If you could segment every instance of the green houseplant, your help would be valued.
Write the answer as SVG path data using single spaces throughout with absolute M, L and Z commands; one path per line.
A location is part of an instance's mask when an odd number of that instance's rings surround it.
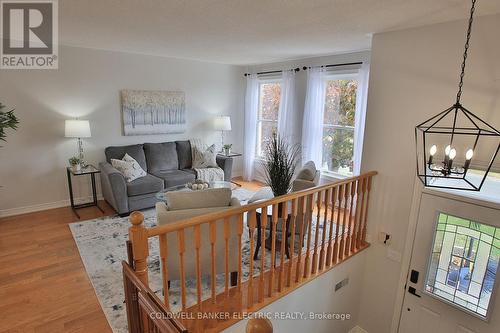
M 81 161 L 79 157 L 73 156 L 68 161 L 71 167 L 74 171 L 79 171 L 81 168 Z
M 223 147 L 225 154 L 226 155 L 230 155 L 232 146 L 232 144 L 225 144 Z
M 6 111 L 5 110 L 6 106 L 4 104 L 0 103 L 0 141 L 2 141 L 6 142 L 6 134 L 5 130 L 8 129 L 16 130 L 18 126 L 19 122 L 18 118 L 14 115 L 14 110 Z
M 300 146 L 291 144 L 274 133 L 267 144 L 265 151 L 265 157 L 264 172 L 267 185 L 270 186 L 275 196 L 283 195 L 288 193 L 292 184 L 292 178 L 299 161 Z

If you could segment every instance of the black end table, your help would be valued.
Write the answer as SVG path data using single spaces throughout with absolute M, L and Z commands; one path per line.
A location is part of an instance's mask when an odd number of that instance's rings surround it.
M 70 167 L 66 167 L 67 174 L 69 190 L 71 207 L 76 216 L 80 219 L 80 215 L 77 213 L 77 209 L 96 206 L 102 213 L 104 213 L 103 208 L 99 207 L 97 199 L 96 186 L 95 175 L 101 171 L 92 165 L 87 165 L 86 167 L 82 167 L 81 169 L 77 171 Z M 75 204 L 74 201 L 73 191 L 72 184 L 72 176 L 83 176 L 86 175 L 90 175 L 91 181 L 93 201 L 89 202 L 80 204 Z

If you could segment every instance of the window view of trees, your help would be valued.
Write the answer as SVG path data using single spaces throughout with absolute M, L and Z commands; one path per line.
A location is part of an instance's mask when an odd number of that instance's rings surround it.
M 259 111 L 257 123 L 258 126 L 257 131 L 257 148 L 256 152 L 257 156 L 262 157 L 265 149 L 272 136 L 277 130 L 278 118 L 281 94 L 281 86 L 280 82 L 264 82 L 260 84 L 259 99 Z
M 358 86 L 358 82 L 353 79 L 335 79 L 327 81 L 326 86 L 324 117 L 324 123 L 322 157 L 323 167 L 328 170 L 348 176 L 352 175 L 353 167 L 354 143 L 354 135 L 356 100 L 356 95 Z

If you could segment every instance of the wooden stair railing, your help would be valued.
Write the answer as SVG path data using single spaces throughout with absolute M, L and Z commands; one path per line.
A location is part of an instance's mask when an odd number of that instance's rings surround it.
M 127 271 L 144 285 L 148 286 L 148 274 L 149 238 L 159 237 L 160 257 L 164 298 L 161 306 L 154 301 L 159 299 L 147 292 L 139 293 L 139 305 L 144 313 L 158 309 L 165 312 L 171 311 L 168 269 L 168 261 L 177 256 L 179 265 L 180 287 L 180 311 L 191 315 L 186 317 L 203 319 L 174 321 L 174 326 L 183 324 L 189 332 L 219 331 L 242 319 L 242 313 L 257 311 L 370 246 L 366 240 L 368 203 L 372 186 L 372 179 L 377 173 L 373 171 L 355 177 L 278 197 L 269 200 L 196 217 L 170 224 L 148 228 L 143 225 L 144 216 L 139 212 L 133 212 L 130 216 L 129 238 L 133 261 L 133 270 L 127 265 Z M 187 304 L 186 271 L 186 254 L 188 249 L 194 250 L 194 268 L 196 283 L 196 304 Z M 216 268 L 218 260 L 224 260 L 224 284 L 221 292 L 217 293 Z M 202 276 L 210 276 L 210 299 L 203 299 Z M 167 253 L 167 235 L 175 236 L 177 243 L 177 253 Z M 210 253 L 210 269 L 202 272 L 200 260 L 201 253 Z M 237 280 L 229 271 L 230 256 L 238 256 Z M 233 315 L 223 320 L 192 315 L 199 314 L 227 313 Z M 254 260 L 256 230 L 260 227 L 260 259 Z M 242 251 L 244 233 L 248 234 L 249 255 L 244 257 Z M 225 244 L 224 255 L 216 256 L 215 247 L 218 242 Z M 229 246 L 231 235 L 237 239 L 238 251 L 230 251 Z M 185 235 L 189 231 L 193 236 L 193 244 L 186 244 Z M 266 231 L 270 231 L 270 246 L 266 249 Z M 278 242 L 277 232 L 288 236 Z M 138 316 L 137 311 L 127 311 L 127 315 Z M 210 244 L 208 248 L 202 248 L 203 239 Z M 129 318 L 129 327 L 135 325 L 135 321 Z M 237 285 L 231 288 L 230 280 Z M 202 227 L 209 232 L 202 233 Z
M 130 333 L 188 333 L 187 329 L 180 323 L 150 289 L 139 279 L 137 275 L 127 262 L 122 261 L 123 273 L 123 277 L 125 296 L 125 300 L 128 324 L 128 329 Z

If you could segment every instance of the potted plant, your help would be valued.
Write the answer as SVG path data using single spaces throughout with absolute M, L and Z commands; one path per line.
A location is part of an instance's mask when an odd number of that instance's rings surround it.
M 225 144 L 223 147 L 224 151 L 226 156 L 230 155 L 231 153 L 232 144 Z
M 74 156 L 68 160 L 71 167 L 73 171 L 80 171 L 81 169 L 81 161 L 78 157 Z
M 14 110 L 6 111 L 3 110 L 7 107 L 1 103 L 0 104 L 0 141 L 6 141 L 6 136 L 5 129 L 9 129 L 16 130 L 19 122 L 17 118 L 14 114 Z
M 287 194 L 291 188 L 293 176 L 299 161 L 300 149 L 299 145 L 293 145 L 289 143 L 284 139 L 273 133 L 272 137 L 267 144 L 265 151 L 265 155 L 264 172 L 267 185 L 271 188 L 275 196 Z

